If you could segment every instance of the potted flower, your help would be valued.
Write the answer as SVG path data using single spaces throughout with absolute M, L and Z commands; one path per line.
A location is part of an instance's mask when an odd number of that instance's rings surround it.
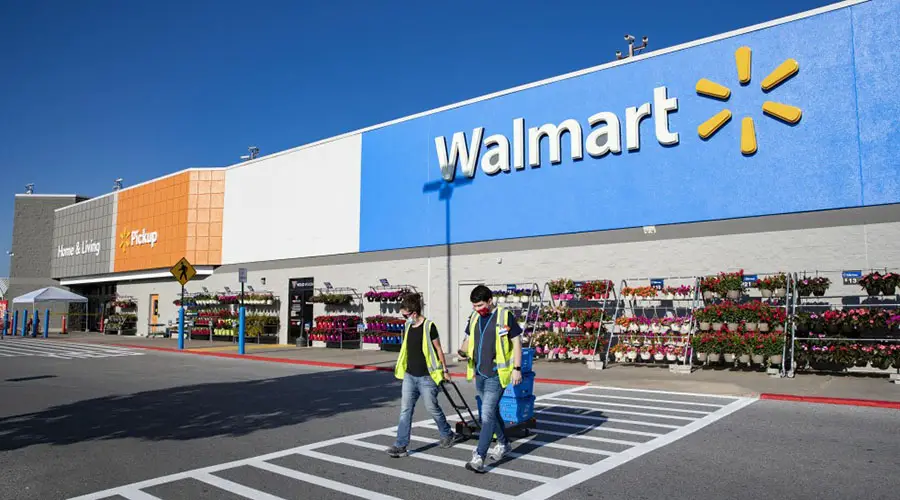
M 737 272 L 727 273 L 719 273 L 719 293 L 731 300 L 736 300 L 740 298 L 743 292 L 743 269 Z
M 655 361 L 663 361 L 665 358 L 665 348 L 660 346 L 659 346 L 652 349 L 653 355 L 653 357 Z
M 866 290 L 867 294 L 870 296 L 877 296 L 888 286 L 883 281 L 881 273 L 875 271 L 864 276 L 858 281 L 859 286 Z
M 751 350 L 752 346 L 756 339 L 755 335 L 744 335 L 739 337 L 740 344 L 739 345 L 738 356 L 739 356 L 738 360 L 740 363 L 749 365 L 751 361 Z
M 765 351 L 768 359 L 767 360 L 770 365 L 781 365 L 783 360 L 783 353 L 785 345 L 785 337 L 782 335 L 769 334 L 764 341 Z
M 704 300 L 710 300 L 714 298 L 718 293 L 720 289 L 719 278 L 715 276 L 708 276 L 700 279 L 700 289 Z
M 646 361 L 650 359 L 652 355 L 650 346 L 644 345 L 639 348 L 639 353 L 642 360 Z

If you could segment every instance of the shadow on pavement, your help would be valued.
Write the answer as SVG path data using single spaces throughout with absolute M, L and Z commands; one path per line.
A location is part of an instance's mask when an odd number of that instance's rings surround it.
M 199 439 L 213 437 L 237 437 L 261 430 L 278 428 L 355 411 L 388 406 L 400 398 L 401 393 L 392 376 L 385 373 L 338 370 L 251 381 L 201 384 L 141 392 L 123 396 L 102 397 L 54 407 L 38 412 L 0 418 L 0 451 L 14 450 L 40 444 L 63 445 L 95 440 L 138 439 L 150 441 Z

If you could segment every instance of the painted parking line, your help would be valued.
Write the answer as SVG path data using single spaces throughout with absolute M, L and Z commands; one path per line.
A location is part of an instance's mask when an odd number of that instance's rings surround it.
M 91 344 L 83 344 L 66 341 L 59 341 L 37 338 L 12 337 L 3 339 L 0 343 L 0 357 L 40 357 L 58 359 L 87 359 L 145 355 L 145 353 L 135 349 L 121 347 Z
M 119 496 L 135 500 L 152 500 L 157 498 L 146 492 L 148 488 L 190 479 L 198 480 L 215 489 L 253 500 L 281 499 L 277 495 L 222 478 L 218 473 L 245 466 L 262 474 L 267 472 L 355 497 L 382 500 L 396 500 L 389 492 L 379 491 L 379 485 L 405 483 L 414 491 L 418 485 L 494 500 L 545 500 L 636 458 L 672 443 L 752 404 L 756 399 L 658 391 L 623 390 L 616 388 L 576 387 L 537 397 L 538 427 L 532 434 L 514 441 L 512 453 L 502 461 L 488 464 L 489 471 L 486 476 L 464 474 L 469 480 L 453 481 L 475 448 L 472 444 L 460 443 L 450 449 L 440 449 L 435 423 L 430 419 L 414 423 L 410 438 L 409 459 L 393 460 L 386 457 L 384 443 L 396 435 L 396 427 L 344 436 L 264 455 L 174 474 L 77 497 L 70 500 L 100 500 Z M 272 460 L 301 456 L 307 469 L 301 471 Z M 690 417 L 667 405 L 697 407 Z M 640 406 L 642 413 L 624 409 L 635 406 L 618 400 L 653 404 Z M 627 400 L 619 396 L 624 392 L 632 395 Z M 371 452 L 380 452 L 376 459 Z M 341 474 L 330 479 L 329 474 Z

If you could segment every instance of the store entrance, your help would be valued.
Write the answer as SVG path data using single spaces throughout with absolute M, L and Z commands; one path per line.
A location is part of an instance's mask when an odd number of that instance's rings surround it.
M 313 323 L 313 307 L 310 301 L 314 292 L 314 278 L 308 277 L 306 278 L 293 278 L 289 280 L 288 301 L 289 299 L 288 320 L 288 344 L 307 345 L 308 335 Z
M 71 291 L 88 299 L 87 304 L 69 303 L 67 323 L 67 329 L 71 331 L 84 331 L 97 332 L 101 331 L 101 322 L 105 320 L 106 304 L 116 298 L 116 283 L 110 284 L 99 284 L 77 285 L 70 286 Z

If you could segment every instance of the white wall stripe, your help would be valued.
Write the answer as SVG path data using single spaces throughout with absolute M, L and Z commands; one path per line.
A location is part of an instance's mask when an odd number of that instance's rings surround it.
M 307 474 L 296 470 L 265 462 L 258 461 L 249 463 L 248 465 L 277 474 L 322 487 L 369 500 L 400 500 L 399 498 L 360 488 L 347 484 Z

